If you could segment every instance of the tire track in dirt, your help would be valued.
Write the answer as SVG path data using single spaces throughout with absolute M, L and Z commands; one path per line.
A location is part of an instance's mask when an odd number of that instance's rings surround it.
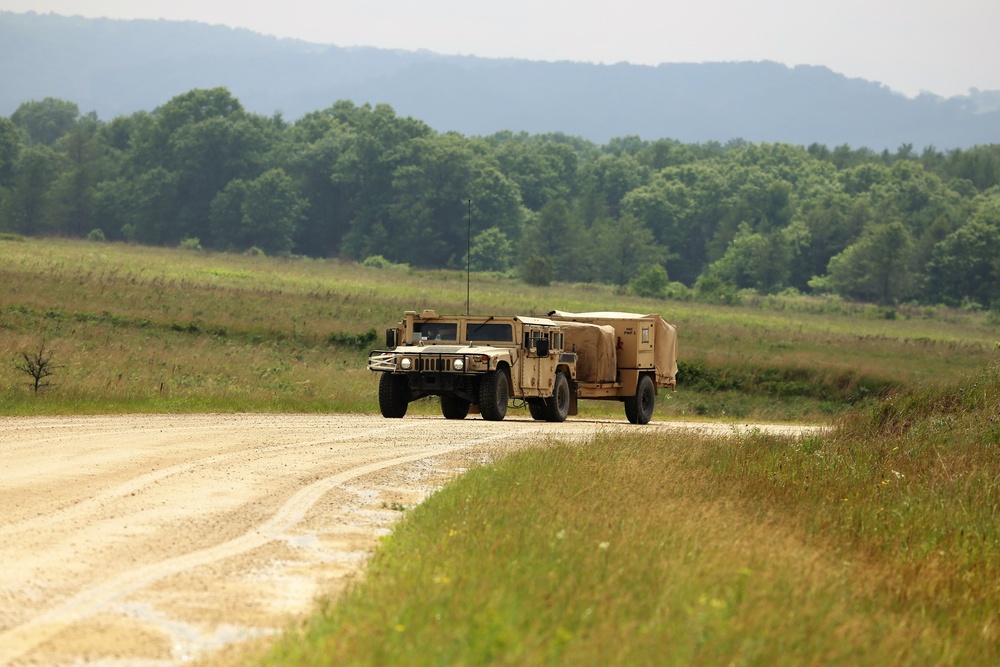
M 125 483 L 47 514 L 44 517 L 20 520 L 0 526 L 0 539 L 18 530 L 26 523 L 30 523 L 33 529 L 43 528 L 53 524 L 67 521 L 92 511 L 98 507 L 135 494 L 150 485 L 170 477 L 186 473 L 198 466 L 209 466 L 221 464 L 244 456 L 244 452 L 230 452 L 170 466 L 132 479 Z M 357 434 L 319 440 L 259 447 L 255 449 L 255 454 L 270 453 L 280 454 L 294 449 L 328 444 L 355 439 L 360 436 L 366 436 L 402 427 L 394 426 L 385 428 L 373 429 Z M 64 440 L 65 437 L 32 441 L 33 445 Z M 136 430 L 128 431 L 128 434 L 139 435 L 150 430 Z M 100 431 L 85 435 L 100 435 Z M 196 428 L 185 429 L 195 433 Z
M 162 578 L 248 551 L 281 537 L 303 518 L 304 514 L 325 493 L 338 485 L 363 475 L 440 454 L 453 448 L 425 450 L 415 454 L 357 467 L 314 483 L 300 490 L 268 521 L 254 528 L 240 537 L 215 546 L 135 569 L 81 592 L 58 607 L 52 609 L 17 627 L 0 634 L 0 661 L 5 663 L 20 656 L 38 644 L 52 637 L 69 625 L 88 617 L 106 608 L 115 601 Z

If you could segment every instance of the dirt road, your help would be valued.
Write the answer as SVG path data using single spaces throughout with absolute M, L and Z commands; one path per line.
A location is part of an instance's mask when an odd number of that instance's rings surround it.
M 699 429 L 728 435 L 733 426 L 654 423 L 646 427 L 572 420 L 556 425 L 515 418 L 487 425 L 478 418 L 461 421 L 414 417 L 394 421 L 370 416 L 259 415 L 141 416 L 0 419 L 0 665 L 121 665 L 160 666 L 181 664 L 230 644 L 277 632 L 310 608 L 317 595 L 337 592 L 359 573 L 378 540 L 401 514 L 460 472 L 506 449 L 515 439 L 587 439 L 600 428 Z M 794 432 L 791 427 L 762 427 Z

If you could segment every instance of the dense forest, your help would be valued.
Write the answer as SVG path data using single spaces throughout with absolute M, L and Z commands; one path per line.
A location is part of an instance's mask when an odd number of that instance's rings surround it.
M 1000 144 L 942 151 L 903 145 L 894 152 L 839 146 L 728 142 L 686 143 L 626 136 L 599 145 L 575 136 L 502 132 L 483 137 L 437 132 L 418 119 L 398 116 L 389 105 L 369 106 L 342 101 L 293 121 L 248 112 L 226 88 L 192 89 L 155 109 L 103 121 L 61 98 L 26 102 L 0 121 L 0 231 L 25 235 L 59 235 L 150 244 L 330 257 L 431 268 L 464 268 L 468 257 L 474 271 L 512 272 L 533 284 L 561 281 L 612 283 L 646 295 L 726 300 L 740 291 L 826 293 L 883 304 L 913 302 L 1000 309 Z

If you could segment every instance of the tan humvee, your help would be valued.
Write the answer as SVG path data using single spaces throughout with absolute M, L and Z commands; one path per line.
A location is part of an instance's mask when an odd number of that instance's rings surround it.
M 534 420 L 561 421 L 577 413 L 578 398 L 624 401 L 628 420 L 642 424 L 650 422 L 658 389 L 674 386 L 676 374 L 676 329 L 657 315 L 636 315 L 624 313 L 590 313 L 576 314 L 553 311 L 548 317 L 443 315 L 427 309 L 420 314 L 407 310 L 401 323 L 386 332 L 386 349 L 369 353 L 368 369 L 380 372 L 379 401 L 381 413 L 388 418 L 403 418 L 409 403 L 425 396 L 439 395 L 445 418 L 462 420 L 471 412 L 479 412 L 487 420 L 503 420 L 511 398 L 525 402 Z

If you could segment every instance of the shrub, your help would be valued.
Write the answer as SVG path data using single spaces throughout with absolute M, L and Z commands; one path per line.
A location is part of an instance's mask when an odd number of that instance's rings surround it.
M 381 255 L 372 255 L 363 260 L 362 265 L 369 268 L 384 269 L 392 267 L 393 263 Z
M 526 283 L 530 285 L 543 286 L 548 286 L 551 281 L 551 263 L 547 258 L 536 255 L 532 255 L 521 268 L 521 279 Z
M 666 290 L 670 283 L 667 271 L 661 264 L 643 265 L 638 271 L 636 275 L 628 284 L 629 290 L 634 294 L 641 297 L 662 299 L 666 297 Z

